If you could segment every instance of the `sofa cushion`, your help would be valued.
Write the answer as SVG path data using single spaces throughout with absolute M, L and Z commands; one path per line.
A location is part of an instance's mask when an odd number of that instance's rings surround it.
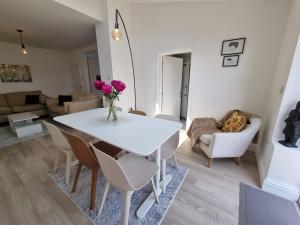
M 48 110 L 53 113 L 62 115 L 66 113 L 65 112 L 64 106 L 54 105 L 56 104 L 50 104 L 52 105 L 48 105 Z
M 205 134 L 200 136 L 200 141 L 209 146 L 211 142 L 212 135 L 209 134 Z
M 64 104 L 64 102 L 71 102 L 72 100 L 72 96 L 70 95 L 59 95 L 58 98 L 58 105 L 63 106 Z
M 25 103 L 26 105 L 31 104 L 37 104 L 41 103 L 39 101 L 39 95 L 26 95 L 25 98 Z
M 39 97 L 39 102 L 42 104 L 46 104 L 47 100 L 49 97 L 43 94 L 40 94 Z
M 8 103 L 6 99 L 5 95 L 1 95 L 0 93 L 0 107 L 4 106 L 8 106 Z
M 11 108 L 7 106 L 0 106 L 0 115 L 6 115 L 14 113 L 13 112 Z
M 45 105 L 41 104 L 29 104 L 31 105 L 26 105 L 12 106 L 13 111 L 14 113 L 23 112 L 27 112 L 37 110 L 44 109 L 46 108 Z
M 19 92 L 9 93 L 5 94 L 7 101 L 10 106 L 18 106 L 25 105 L 25 101 L 26 95 L 40 95 L 41 93 L 41 91 L 29 91 L 27 92 Z

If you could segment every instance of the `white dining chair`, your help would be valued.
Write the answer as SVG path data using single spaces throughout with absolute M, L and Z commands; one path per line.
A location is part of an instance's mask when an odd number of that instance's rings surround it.
M 92 146 L 95 154 L 98 160 L 106 180 L 103 196 L 98 215 L 99 217 L 102 212 L 107 195 L 110 185 L 112 185 L 117 188 L 124 193 L 125 202 L 125 206 L 123 216 L 123 225 L 128 225 L 129 217 L 131 197 L 134 191 L 138 190 L 145 186 L 150 180 L 154 191 L 157 204 L 159 201 L 158 196 L 155 187 L 153 178 L 158 170 L 158 168 L 156 164 L 150 161 L 136 155 L 130 153 L 126 154 L 117 160 L 106 154 L 104 149 L 97 149 L 93 144 Z
M 176 156 L 175 154 L 179 143 L 179 131 L 178 131 L 164 143 L 161 147 L 161 157 L 162 167 L 161 165 L 162 170 L 162 174 L 163 192 L 167 191 L 166 190 L 166 163 L 167 159 L 173 158 L 175 163 L 176 169 L 178 166 Z M 178 122 L 178 119 L 175 117 L 171 115 L 163 114 L 159 114 L 155 116 L 155 118 L 167 120 L 174 121 Z
M 65 176 L 65 184 L 68 185 L 69 183 L 70 175 L 70 171 L 71 167 L 76 165 L 80 162 L 76 159 L 72 161 L 75 157 L 72 150 L 70 145 L 65 137 L 61 132 L 59 128 L 52 124 L 45 121 L 43 121 L 44 124 L 47 128 L 50 134 L 54 144 L 57 149 L 56 156 L 55 158 L 53 171 L 56 172 L 58 165 L 60 157 L 61 152 L 65 154 L 66 156 L 66 164 L 65 169 L 66 167 Z

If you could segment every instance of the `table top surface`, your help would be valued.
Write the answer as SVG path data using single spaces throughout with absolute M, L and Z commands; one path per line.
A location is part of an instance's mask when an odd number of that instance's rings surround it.
M 118 112 L 118 121 L 110 121 L 106 120 L 107 113 L 107 109 L 100 108 L 56 117 L 55 116 L 54 120 L 72 128 L 76 129 L 89 135 L 130 152 L 136 154 L 143 156 L 150 155 L 164 143 L 182 127 L 182 123 L 159 119 L 152 117 L 133 114 L 122 112 Z
M 13 122 L 18 122 L 23 121 L 35 119 L 40 117 L 39 116 L 33 113 L 29 112 L 24 112 L 26 113 L 20 113 L 12 114 L 7 116 L 9 120 L 11 120 Z

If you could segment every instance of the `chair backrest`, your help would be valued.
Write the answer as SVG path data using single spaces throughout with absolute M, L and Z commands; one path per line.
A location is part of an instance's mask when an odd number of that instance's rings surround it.
M 143 116 L 146 116 L 147 114 L 145 112 L 136 110 L 131 110 L 127 113 L 135 114 Z
M 65 149 L 71 149 L 71 147 L 64 135 L 62 133 L 60 129 L 56 126 L 52 124 L 45 121 L 43 121 L 44 124 L 47 128 L 51 136 L 55 146 L 58 148 Z
M 161 147 L 161 151 L 166 153 L 168 154 L 163 154 L 165 153 L 161 154 L 166 157 L 171 157 L 169 156 L 173 155 L 177 148 L 179 143 L 179 138 L 180 134 L 179 131 L 178 131 L 164 143 Z M 178 123 L 178 119 L 175 117 L 171 115 L 163 114 L 159 114 L 154 117 L 156 118 L 173 121 L 177 121 Z
M 81 164 L 82 164 L 90 168 L 95 167 L 99 167 L 99 164 L 91 149 L 90 149 L 88 145 L 83 139 L 76 135 L 63 131 L 63 133 L 66 137 L 68 141 L 71 146 L 75 156 L 77 157 Z
M 106 150 L 104 149 L 99 149 L 97 148 L 93 145 L 91 145 L 98 160 L 104 175 L 107 180 L 114 186 L 121 190 L 126 191 L 134 190 L 134 188 L 131 184 L 126 175 L 119 164 L 118 163 L 114 158 L 104 152 Z

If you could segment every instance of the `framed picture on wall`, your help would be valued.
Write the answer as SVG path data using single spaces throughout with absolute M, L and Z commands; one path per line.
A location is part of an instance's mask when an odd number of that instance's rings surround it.
M 0 64 L 0 74 L 1 82 L 32 82 L 32 79 L 29 65 L 23 65 L 5 64 Z
M 239 60 L 239 55 L 233 55 L 229 56 L 224 56 L 223 61 L 223 67 L 233 67 L 238 66 Z
M 243 53 L 245 44 L 246 38 L 240 38 L 238 39 L 224 40 L 222 44 L 221 56 L 222 55 L 228 55 L 237 54 L 241 54 Z

